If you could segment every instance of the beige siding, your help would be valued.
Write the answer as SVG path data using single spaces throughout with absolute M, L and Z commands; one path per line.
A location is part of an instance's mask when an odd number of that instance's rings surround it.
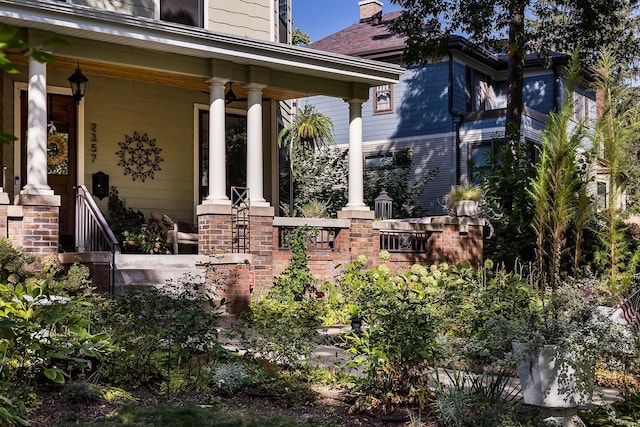
M 129 207 L 142 210 L 147 217 L 155 210 L 185 220 L 193 220 L 193 183 L 194 169 L 193 102 L 206 100 L 206 95 L 178 89 L 103 78 L 92 78 L 90 91 L 87 95 L 85 140 L 90 144 L 92 123 L 96 123 L 98 152 L 95 163 L 91 161 L 90 145 L 86 151 L 86 172 L 85 181 L 90 189 L 92 173 L 102 171 L 110 175 L 110 186 L 116 186 Z M 162 149 L 160 156 L 165 160 L 158 164 L 161 169 L 155 172 L 154 178 L 133 181 L 131 175 L 124 175 L 124 168 L 118 165 L 120 158 L 115 154 L 119 149 L 118 142 L 125 142 L 125 136 L 133 136 L 134 132 L 146 133 L 150 139 L 155 138 L 157 147 Z M 107 198 L 99 203 L 106 212 Z M 103 105 L 117 105 L 119 108 L 102 108 Z
M 223 1 L 209 0 L 208 19 L 207 29 L 211 31 L 232 34 L 245 37 L 264 40 L 270 40 L 271 36 L 270 26 L 271 0 L 243 0 Z
M 107 10 L 130 15 L 151 18 L 155 18 L 155 5 L 153 0 L 72 0 L 71 3 L 81 5 Z

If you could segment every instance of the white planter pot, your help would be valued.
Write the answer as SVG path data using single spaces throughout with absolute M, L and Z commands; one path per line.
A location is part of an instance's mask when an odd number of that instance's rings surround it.
M 520 361 L 517 366 L 520 380 L 524 403 L 531 405 L 552 408 L 569 408 L 590 403 L 593 390 L 579 380 L 573 367 L 566 363 L 565 359 L 566 355 L 556 346 L 549 345 L 541 347 L 534 354 L 528 353 L 528 348 L 523 344 L 515 341 L 512 343 L 514 352 Z
M 462 200 L 455 203 L 454 207 L 455 207 L 457 217 L 458 216 L 476 216 L 479 211 L 479 202 L 471 200 Z

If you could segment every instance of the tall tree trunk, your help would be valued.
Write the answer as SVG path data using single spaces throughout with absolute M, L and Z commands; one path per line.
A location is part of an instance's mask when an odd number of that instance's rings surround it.
M 508 48 L 507 104 L 505 137 L 509 144 L 517 144 L 520 140 L 520 136 L 523 105 L 523 98 L 524 62 L 526 54 L 524 20 L 525 2 L 521 0 L 517 0 L 512 5 L 512 17 L 510 22 Z

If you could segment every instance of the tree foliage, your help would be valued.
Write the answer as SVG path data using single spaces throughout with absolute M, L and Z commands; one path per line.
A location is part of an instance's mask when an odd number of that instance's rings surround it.
M 309 34 L 302 32 L 299 28 L 295 28 L 292 33 L 292 44 L 296 46 L 305 46 L 311 43 L 310 37 Z
M 636 262 L 629 263 L 630 253 L 630 244 L 623 221 L 624 217 L 622 201 L 624 197 L 630 171 L 637 169 L 637 160 L 630 156 L 633 151 L 633 147 L 638 141 L 637 132 L 640 128 L 639 106 L 628 103 L 630 88 L 623 83 L 624 76 L 613 53 L 606 51 L 597 65 L 599 72 L 595 77 L 594 89 L 601 95 L 601 111 L 596 126 L 594 140 L 601 162 L 608 175 L 608 184 L 604 209 L 600 212 L 601 224 L 599 239 L 604 249 L 602 258 L 608 271 L 608 282 L 611 294 L 615 294 L 627 287 L 634 272 Z
M 318 111 L 314 105 L 306 104 L 294 117 L 292 121 L 283 128 L 278 137 L 278 143 L 280 147 L 288 148 L 290 156 L 296 156 L 300 154 L 302 150 L 312 150 L 327 144 L 334 143 L 333 134 L 334 126 L 329 116 Z
M 553 51 L 568 53 L 577 50 L 584 63 L 595 64 L 604 48 L 612 49 L 624 64 L 638 63 L 637 53 L 640 47 L 638 36 L 640 25 L 637 15 L 633 13 L 638 4 L 638 0 L 572 0 L 568 1 L 546 0 L 499 0 L 490 2 L 475 0 L 456 1 L 452 0 L 391 0 L 407 11 L 392 26 L 393 30 L 408 37 L 405 50 L 406 62 L 424 64 L 430 60 L 440 58 L 447 53 L 449 37 L 454 34 L 465 34 L 478 46 L 505 53 L 508 57 L 507 139 L 514 142 L 519 140 L 522 109 L 523 103 L 522 98 L 524 63 L 527 54 L 535 52 L 546 55 Z

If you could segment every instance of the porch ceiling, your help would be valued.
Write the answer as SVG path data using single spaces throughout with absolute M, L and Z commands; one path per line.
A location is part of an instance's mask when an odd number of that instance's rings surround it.
M 252 68 L 257 67 L 265 71 L 267 87 L 263 93 L 264 98 L 287 99 L 318 94 L 341 97 L 352 97 L 362 93 L 364 88 L 372 85 L 397 82 L 404 70 L 396 65 L 270 42 L 211 32 L 207 30 L 121 14 L 88 7 L 57 2 L 24 0 L 19 3 L 9 0 L 0 0 L 0 22 L 30 29 L 30 42 L 37 41 L 38 36 L 57 34 L 70 41 L 70 46 L 55 49 L 57 60 L 51 66 L 63 69 L 74 69 L 76 58 L 81 58 L 84 73 L 147 81 L 200 90 L 208 90 L 207 80 L 220 63 L 229 64 L 235 82 L 249 82 Z M 164 59 L 147 64 L 126 54 L 125 48 L 147 56 Z M 89 44 L 111 47 L 105 52 L 95 48 L 91 49 Z M 242 88 L 234 86 L 235 91 L 242 96 Z M 170 57 L 177 57 L 179 61 L 169 61 Z

